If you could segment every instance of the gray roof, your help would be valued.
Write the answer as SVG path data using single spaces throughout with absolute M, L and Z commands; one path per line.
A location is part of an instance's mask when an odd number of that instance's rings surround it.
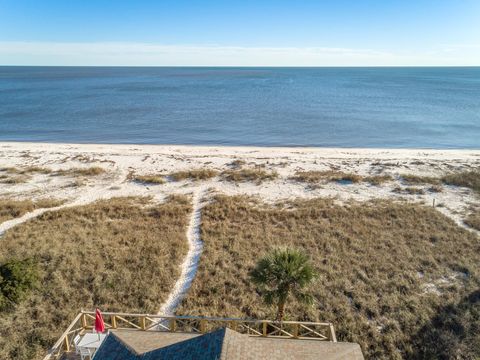
M 358 344 L 338 342 L 337 343 L 314 340 L 304 340 L 252 337 L 238 333 L 228 328 L 222 328 L 206 334 L 194 334 L 159 332 L 125 331 L 118 330 L 109 334 L 95 355 L 94 360 L 161 360 L 192 359 L 205 360 L 209 359 L 228 360 L 270 359 L 279 360 L 298 358 L 307 360 L 311 359 L 334 360 L 338 359 L 353 360 L 363 360 L 363 356 Z

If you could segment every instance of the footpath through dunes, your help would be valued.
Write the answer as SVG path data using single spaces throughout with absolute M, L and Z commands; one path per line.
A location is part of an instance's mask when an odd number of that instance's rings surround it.
M 100 200 L 88 205 L 71 207 L 44 213 L 6 231 L 1 239 L 0 264 L 15 260 L 28 260 L 37 279 L 36 283 L 18 303 L 0 309 L 0 359 L 11 360 L 41 359 L 80 309 L 98 306 L 105 311 L 127 311 L 143 313 L 157 312 L 159 303 L 164 302 L 180 274 L 180 266 L 188 251 L 188 244 L 185 233 L 191 212 L 190 198 L 183 196 L 170 196 L 164 203 L 158 204 L 145 197 L 129 197 Z
M 195 277 L 200 259 L 203 245 L 200 235 L 201 214 L 201 210 L 204 205 L 202 202 L 205 196 L 206 190 L 206 186 L 201 186 L 195 190 L 192 200 L 192 210 L 186 235 L 188 240 L 189 248 L 187 255 L 181 266 L 181 274 L 165 302 L 161 307 L 158 313 L 160 315 L 173 315 L 177 307 L 185 296 Z
M 202 212 L 202 238 L 204 246 L 196 278 L 176 313 L 210 316 L 273 318 L 275 309 L 263 304 L 248 276 L 256 261 L 272 247 L 286 245 L 303 249 L 311 258 L 320 276 L 312 291 L 316 301 L 313 307 L 306 307 L 292 302 L 287 305 L 287 319 L 296 320 L 329 321 L 335 324 L 338 340 L 359 342 L 366 357 L 371 359 L 474 358 L 479 356 L 480 335 L 477 330 L 480 325 L 480 297 L 474 295 L 480 286 L 480 242 L 478 236 L 458 226 L 450 219 L 431 207 L 390 201 L 351 202 L 341 206 L 328 199 L 303 200 L 273 205 L 267 205 L 248 197 L 230 197 L 221 195 L 205 206 Z M 446 326 L 438 326 L 437 318 Z
M 109 190 L 121 184 L 125 181 L 125 172 L 120 171 L 115 180 L 106 184 L 94 185 L 93 187 L 85 189 L 81 189 L 80 195 L 77 195 L 74 200 L 70 201 L 50 200 L 52 201 L 42 200 L 38 201 L 31 206 L 30 207 L 26 206 L 29 211 L 17 211 L 18 216 L 9 216 L 6 221 L 0 222 L 0 237 L 8 230 L 16 226 L 38 217 L 47 212 L 52 212 L 71 207 L 90 204 L 99 199 L 105 199 L 113 197 L 115 193 L 110 191 Z

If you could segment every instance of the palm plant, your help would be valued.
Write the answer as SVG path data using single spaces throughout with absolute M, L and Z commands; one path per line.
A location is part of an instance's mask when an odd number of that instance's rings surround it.
M 288 248 L 279 248 L 274 250 L 258 261 L 255 267 L 250 273 L 250 277 L 252 281 L 258 288 L 266 304 L 271 305 L 275 304 L 277 307 L 277 321 L 283 321 L 287 301 L 290 296 L 303 303 L 310 304 L 313 302 L 313 297 L 308 292 L 308 287 L 315 279 L 317 275 L 309 260 L 308 256 L 298 249 Z

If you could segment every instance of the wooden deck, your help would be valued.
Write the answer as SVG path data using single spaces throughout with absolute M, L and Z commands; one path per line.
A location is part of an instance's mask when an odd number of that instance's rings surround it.
M 164 335 L 166 333 L 203 334 L 221 328 L 229 328 L 241 334 L 245 334 L 253 337 L 295 339 L 306 339 L 327 342 L 336 342 L 336 337 L 333 325 L 327 322 L 304 322 L 286 321 L 282 322 L 266 320 L 256 320 L 225 318 L 178 316 L 164 316 L 148 314 L 114 313 L 103 312 L 106 330 L 124 330 L 135 331 L 142 334 L 159 332 Z M 72 353 L 74 349 L 73 340 L 76 335 L 92 331 L 95 320 L 95 313 L 91 311 L 82 311 L 75 318 L 43 360 L 62 359 L 64 355 L 68 358 L 77 359 Z M 148 339 L 149 335 L 143 339 Z

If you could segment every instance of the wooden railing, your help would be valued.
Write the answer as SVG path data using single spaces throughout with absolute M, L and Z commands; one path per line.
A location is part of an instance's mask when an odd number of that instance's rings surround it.
M 103 316 L 106 330 L 115 329 L 124 329 L 144 331 L 165 331 L 172 332 L 205 333 L 223 327 L 227 327 L 240 333 L 252 336 L 298 339 L 307 339 L 336 342 L 334 327 L 331 323 L 323 322 L 309 322 L 257 320 L 252 320 L 229 318 L 199 317 L 189 316 L 167 316 L 144 314 L 118 313 L 104 312 Z M 74 350 L 73 341 L 76 336 L 93 330 L 95 321 L 95 312 L 81 311 L 51 349 L 44 360 L 59 359 L 63 354 Z

